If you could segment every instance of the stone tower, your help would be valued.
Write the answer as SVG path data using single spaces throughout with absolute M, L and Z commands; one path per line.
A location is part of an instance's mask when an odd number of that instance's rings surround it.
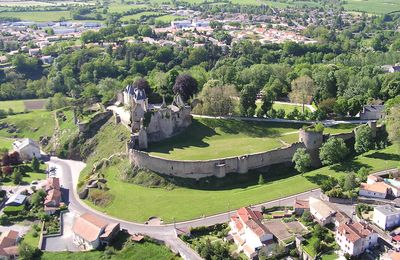
M 299 134 L 299 141 L 304 143 L 306 149 L 309 154 L 310 154 L 311 158 L 311 163 L 313 167 L 319 167 L 321 166 L 321 162 L 319 158 L 319 150 L 323 143 L 323 132 L 318 132 L 313 130 L 315 129 L 311 128 L 309 129 L 300 129 Z

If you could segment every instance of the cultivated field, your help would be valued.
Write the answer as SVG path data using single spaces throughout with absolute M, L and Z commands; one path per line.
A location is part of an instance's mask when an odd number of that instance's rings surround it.
M 71 20 L 71 15 L 69 11 L 32 11 L 28 12 L 1 12 L 0 14 L 0 18 L 4 17 L 7 18 L 18 18 L 25 21 L 46 22 L 53 21 L 57 21 L 63 18 L 67 20 Z
M 199 185 L 198 189 L 192 188 L 177 188 L 170 190 L 163 188 L 148 188 L 128 183 L 121 182 L 118 177 L 119 168 L 115 165 L 108 168 L 105 173 L 108 181 L 107 185 L 110 189 L 110 193 L 115 199 L 105 208 L 95 206 L 88 201 L 86 202 L 97 209 L 110 215 L 128 220 L 143 222 L 151 216 L 158 216 L 167 222 L 187 220 L 235 209 L 246 205 L 255 204 L 280 198 L 313 189 L 317 188 L 319 183 L 329 176 L 340 177 L 351 171 L 356 171 L 363 166 L 373 171 L 397 167 L 400 159 L 398 152 L 399 147 L 391 146 L 385 149 L 377 151 L 371 151 L 348 162 L 328 167 L 324 167 L 310 172 L 303 175 L 297 174 L 295 170 L 282 167 L 272 167 L 269 172 L 263 172 L 266 183 L 262 185 L 257 184 L 259 173 L 243 175 L 229 175 L 223 180 L 213 179 L 208 183 L 231 182 L 236 184 L 226 184 L 222 183 L 217 187 L 206 189 Z
M 396 11 L 400 11 L 400 1 L 398 0 L 383 0 L 385 1 L 377 0 L 346 0 L 346 4 L 343 5 L 345 9 L 345 10 L 354 11 L 358 11 L 362 12 L 373 13 L 382 14 Z
M 296 133 L 302 125 L 298 124 L 265 123 L 263 122 L 250 122 L 234 120 L 196 119 L 183 133 L 176 136 L 160 142 L 150 144 L 148 151 L 153 155 L 172 159 L 187 160 L 200 160 L 221 158 L 265 151 L 275 149 L 283 146 L 285 144 L 279 139 L 287 134 Z
M 36 110 L 44 110 L 47 102 L 47 99 L 33 99 L 31 100 L 16 100 L 4 101 L 0 101 L 0 110 L 4 110 L 7 111 L 11 109 L 16 113 L 24 112 L 25 110 L 29 111 Z

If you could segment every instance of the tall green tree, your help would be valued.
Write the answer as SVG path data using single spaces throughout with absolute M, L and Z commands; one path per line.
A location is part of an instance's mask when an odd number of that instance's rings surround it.
M 358 128 L 357 129 L 355 133 L 355 143 L 354 147 L 356 152 L 359 153 L 363 153 L 369 151 L 369 150 L 374 148 L 374 143 L 375 145 L 373 134 L 371 128 L 367 125 L 363 125 Z
M 343 139 L 332 137 L 334 138 L 329 138 L 327 142 L 324 143 L 320 149 L 320 153 L 319 156 L 321 161 L 323 165 L 330 165 L 343 161 L 346 157 L 349 151 Z

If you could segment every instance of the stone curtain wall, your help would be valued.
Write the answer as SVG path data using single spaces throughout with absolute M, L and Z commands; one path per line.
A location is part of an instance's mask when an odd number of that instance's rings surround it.
M 128 148 L 130 161 L 134 165 L 141 168 L 146 168 L 155 172 L 172 176 L 198 179 L 211 176 L 223 177 L 228 173 L 237 173 L 242 174 L 246 173 L 250 170 L 266 167 L 276 164 L 285 163 L 292 163 L 292 157 L 298 148 L 306 148 L 313 158 L 315 165 L 320 164 L 319 159 L 319 149 L 325 141 L 332 137 L 341 138 L 346 141 L 355 138 L 355 130 L 349 133 L 345 133 L 328 135 L 323 135 L 322 133 L 310 132 L 300 129 L 299 136 L 299 142 L 294 143 L 290 146 L 264 152 L 244 155 L 241 156 L 209 160 L 194 160 L 188 161 L 167 159 L 150 155 L 147 152 Z M 377 130 L 376 125 L 370 125 L 374 133 Z
M 228 173 L 234 172 L 241 173 L 246 173 L 250 170 L 265 167 L 276 164 L 291 162 L 293 155 L 298 148 L 305 148 L 304 144 L 299 142 L 287 147 L 260 153 L 251 154 L 235 157 L 209 160 L 189 161 L 171 160 L 150 155 L 146 152 L 133 149 L 129 149 L 129 157 L 131 162 L 135 165 L 141 168 L 146 168 L 155 172 L 168 175 L 181 177 L 198 179 L 210 176 L 224 177 Z

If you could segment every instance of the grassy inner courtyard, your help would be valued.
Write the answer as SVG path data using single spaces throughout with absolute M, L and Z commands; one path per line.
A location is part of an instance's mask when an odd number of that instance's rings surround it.
M 391 146 L 385 149 L 377 151 L 371 151 L 350 161 L 329 167 L 324 167 L 307 173 L 302 176 L 293 169 L 285 167 L 273 167 L 269 172 L 255 172 L 244 175 L 232 174 L 223 179 L 212 179 L 208 182 L 220 182 L 220 186 L 211 188 L 197 187 L 180 187 L 170 190 L 163 188 L 149 188 L 120 181 L 118 174 L 120 170 L 117 165 L 106 168 L 104 173 L 108 181 L 106 185 L 110 188 L 109 192 L 113 198 L 112 202 L 105 207 L 96 207 L 85 199 L 85 202 L 99 210 L 113 216 L 132 221 L 145 221 L 151 216 L 159 216 L 166 222 L 187 220 L 231 210 L 251 204 L 255 204 L 280 198 L 318 188 L 318 184 L 330 176 L 339 177 L 351 171 L 355 171 L 364 166 L 373 171 L 396 167 L 399 165 L 399 147 Z M 262 185 L 256 184 L 260 173 L 264 175 L 266 183 Z
M 183 160 L 201 160 L 221 158 L 241 155 L 245 154 L 261 152 L 278 148 L 286 145 L 280 139 L 286 135 L 295 133 L 303 126 L 300 124 L 274 123 L 266 122 L 254 122 L 234 120 L 224 120 L 197 118 L 193 122 L 184 132 L 178 135 L 160 142 L 150 144 L 148 150 L 151 155 L 172 159 Z

